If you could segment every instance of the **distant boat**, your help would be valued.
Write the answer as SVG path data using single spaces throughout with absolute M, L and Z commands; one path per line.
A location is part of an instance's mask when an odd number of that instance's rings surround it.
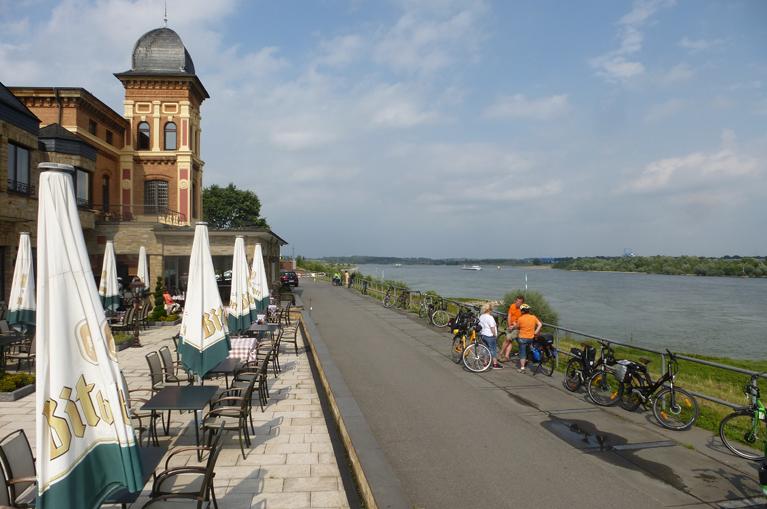
M 402 267 L 402 264 L 400 263 L 396 263 L 392 266 L 397 267 Z
M 465 265 L 461 267 L 461 270 L 469 270 L 478 271 L 482 270 L 481 266 L 478 265 L 466 266 Z

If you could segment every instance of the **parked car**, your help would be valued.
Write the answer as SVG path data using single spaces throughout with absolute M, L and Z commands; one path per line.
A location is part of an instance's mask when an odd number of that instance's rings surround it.
M 299 286 L 299 282 L 297 274 L 293 271 L 285 271 L 280 273 L 280 281 L 283 286 L 290 286 L 297 287 Z

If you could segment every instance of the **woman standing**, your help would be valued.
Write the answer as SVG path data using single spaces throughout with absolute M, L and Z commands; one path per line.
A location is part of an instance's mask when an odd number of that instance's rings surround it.
M 479 323 L 481 327 L 480 336 L 489 349 L 492 357 L 492 369 L 499 369 L 503 367 L 498 361 L 497 356 L 497 325 L 492 313 L 492 307 L 490 303 L 484 303 L 481 308 L 481 315 L 479 319 Z

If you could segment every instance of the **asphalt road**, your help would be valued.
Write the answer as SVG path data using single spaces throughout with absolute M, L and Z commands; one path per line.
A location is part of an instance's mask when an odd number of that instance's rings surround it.
M 304 306 L 313 308 L 310 314 L 377 440 L 414 506 L 424 508 L 569 507 L 617 507 L 622 509 L 660 507 L 718 507 L 711 501 L 741 498 L 754 495 L 753 485 L 746 486 L 750 474 L 728 469 L 704 456 L 665 440 L 650 427 L 625 422 L 579 398 L 510 368 L 477 375 L 465 371 L 448 359 L 450 337 L 401 312 L 385 309 L 379 303 L 343 288 L 308 281 L 302 285 Z M 606 451 L 594 441 L 594 435 L 619 447 Z

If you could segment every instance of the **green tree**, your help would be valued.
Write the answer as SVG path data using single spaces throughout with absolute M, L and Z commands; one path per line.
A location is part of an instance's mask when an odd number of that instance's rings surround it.
M 253 191 L 239 189 L 231 183 L 225 187 L 213 185 L 203 189 L 203 219 L 212 226 L 220 228 L 263 227 L 268 227 L 266 220 L 260 216 L 260 200 Z
M 554 325 L 558 325 L 558 314 L 550 305 L 541 292 L 530 290 L 525 291 L 520 289 L 516 289 L 504 295 L 502 307 L 497 310 L 505 313 L 513 302 L 517 295 L 525 295 L 525 301 L 532 309 L 532 313 L 542 322 Z
M 154 301 L 154 307 L 148 318 L 152 321 L 158 321 L 167 315 L 165 308 L 165 303 L 163 295 L 164 291 L 164 285 L 162 276 L 158 276 L 156 280 L 156 285 L 153 293 Z

